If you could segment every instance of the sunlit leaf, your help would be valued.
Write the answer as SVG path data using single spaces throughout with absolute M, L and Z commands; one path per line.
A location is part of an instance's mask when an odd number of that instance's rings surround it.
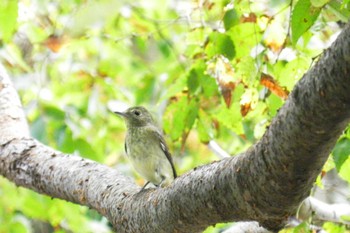
M 234 58 L 235 54 L 235 47 L 231 38 L 227 35 L 222 33 L 216 32 L 212 32 L 209 36 L 209 41 L 206 47 L 206 51 L 209 58 L 219 55 L 220 55 L 224 56 L 230 60 Z
M 292 90 L 295 84 L 310 67 L 311 61 L 311 60 L 300 57 L 297 58 L 287 63 L 286 63 L 278 73 L 274 76 L 278 81 L 280 85 L 285 86 L 288 90 Z
M 344 162 L 343 162 L 341 167 L 339 171 L 339 173 L 340 177 L 341 177 L 345 180 L 350 183 L 350 156 L 348 156 Z
M 220 124 L 222 124 L 237 134 L 240 135 L 244 133 L 242 122 L 241 108 L 240 105 L 240 98 L 243 94 L 245 89 L 243 85 L 237 85 L 234 92 L 234 100 L 229 108 L 220 108 L 218 113 L 213 114 L 213 118 L 216 118 Z
M 204 0 L 203 2 L 203 6 L 206 10 L 210 10 L 214 7 L 215 3 L 215 2 L 207 0 Z
M 179 93 L 184 90 L 187 85 L 187 77 L 184 73 L 183 75 L 181 75 L 170 85 L 168 89 L 160 99 L 161 100 L 165 100 L 171 97 L 177 95 L 175 94 Z
M 306 233 L 310 232 L 309 229 L 309 224 L 306 222 L 302 222 L 302 223 L 295 227 L 292 232 L 295 233 Z
M 256 23 L 257 21 L 257 15 L 255 13 L 251 12 L 246 16 L 244 14 L 243 17 L 241 19 L 242 22 L 245 23 Z
M 342 215 L 341 218 L 341 220 L 349 222 L 350 220 L 350 215 Z
M 164 129 L 166 133 L 170 136 L 172 140 L 177 140 L 182 136 L 186 137 L 187 134 L 192 127 L 194 123 L 198 113 L 199 107 L 198 102 L 194 99 L 188 100 L 187 96 L 183 95 L 175 98 L 172 104 L 168 107 L 165 113 L 164 125 Z
M 347 138 L 342 138 L 336 145 L 332 153 L 334 162 L 337 169 L 339 171 L 345 161 L 349 158 L 350 152 L 350 140 Z
M 48 143 L 47 133 L 46 128 L 46 124 L 45 120 L 41 117 L 40 117 L 36 119 L 37 120 L 33 122 L 30 127 L 31 133 L 33 136 L 35 138 L 40 141 L 44 143 Z
M 102 59 L 98 65 L 98 72 L 100 76 L 104 77 L 108 76 L 111 77 L 115 77 L 119 74 L 120 68 L 115 62 L 115 59 L 104 59 L 103 61 Z
M 154 76 L 150 75 L 145 75 L 144 77 L 140 79 L 140 84 L 139 88 L 143 90 L 144 91 L 135 93 L 136 99 L 135 101 L 137 105 L 141 105 L 140 104 L 149 100 L 153 98 L 155 90 L 156 80 Z
M 261 75 L 260 83 L 267 88 L 273 93 L 275 94 L 284 100 L 286 100 L 289 94 L 288 90 L 286 90 L 286 88 L 280 86 L 274 78 L 270 75 L 263 73 Z
M 311 4 L 315 7 L 322 7 L 327 4 L 327 3 L 331 1 L 332 0 L 310 0 Z
M 229 9 L 225 14 L 223 19 L 225 30 L 228 30 L 235 25 L 239 23 L 239 17 L 237 11 L 234 9 Z
M 321 8 L 316 7 L 311 4 L 310 0 L 299 0 L 296 4 L 292 12 L 292 21 L 291 25 L 292 37 L 292 43 L 295 45 L 302 34 L 308 30 L 314 23 L 318 17 L 319 14 L 321 10 Z
M 240 106 L 238 102 L 236 102 L 229 107 L 231 108 L 222 108 L 215 116 L 218 120 L 218 121 L 231 130 L 237 134 L 240 135 L 244 133 L 242 122 L 242 116 L 240 110 Z
M 213 137 L 214 136 L 212 132 L 212 121 L 210 117 L 204 111 L 200 109 L 199 111 L 199 115 L 197 123 L 197 129 L 199 136 L 200 141 L 204 143 L 208 143 Z
M 45 46 L 49 48 L 51 51 L 56 53 L 60 51 L 65 42 L 65 38 L 64 40 L 63 36 L 52 35 L 48 38 L 47 38 L 45 42 L 44 41 Z
M 182 151 L 184 149 L 188 134 L 190 133 L 190 131 L 192 128 L 196 119 L 197 119 L 199 109 L 199 105 L 196 99 L 191 99 L 186 110 L 187 112 L 186 118 L 185 121 L 185 129 L 182 133 L 181 147 Z
M 207 71 L 210 75 L 214 77 L 216 81 L 220 91 L 225 101 L 227 107 L 230 107 L 231 103 L 232 92 L 235 88 L 239 80 L 234 80 L 235 73 L 233 68 L 227 60 L 223 57 L 217 57 L 216 59 L 212 61 L 213 62 L 208 65 L 208 69 Z
M 328 2 L 327 6 L 330 10 L 330 11 L 336 15 L 339 19 L 340 20 L 346 23 L 347 23 L 350 17 L 350 12 L 348 7 L 346 7 L 349 3 L 349 1 L 341 1 L 341 2 L 334 0 Z M 326 0 L 322 0 L 324 1 Z
M 200 89 L 204 96 L 207 97 L 212 97 L 216 94 L 218 93 L 218 87 L 215 80 L 210 76 L 206 73 L 207 65 L 201 60 L 199 61 L 198 61 L 193 65 L 187 80 L 187 85 L 190 92 L 194 94 L 194 93 Z
M 158 45 L 159 49 L 162 53 L 164 57 L 169 57 L 169 56 L 171 53 L 171 48 L 167 42 L 163 40 L 159 42 Z
M 270 95 L 267 99 L 266 101 L 267 103 L 269 113 L 271 116 L 275 116 L 278 110 L 283 104 L 283 102 L 281 98 L 276 95 Z
M 192 69 L 189 73 L 188 76 L 187 81 L 187 85 L 190 92 L 191 93 L 195 93 L 197 89 L 198 91 L 199 85 L 199 79 L 200 77 L 198 76 L 196 71 Z
M 342 225 L 330 222 L 327 222 L 323 224 L 322 228 L 326 231 L 332 233 L 344 233 L 348 232 L 346 230 L 346 226 L 344 225 Z
M 258 95 L 257 91 L 252 89 L 249 89 L 245 91 L 245 92 L 241 97 L 240 103 L 241 109 L 241 114 L 242 116 L 246 116 L 249 112 L 249 111 L 254 109 L 256 106 L 258 99 Z
M 8 223 L 8 226 L 9 232 L 23 233 L 27 233 L 29 232 L 26 227 L 25 221 L 26 221 L 25 217 L 23 215 L 22 217 L 18 216 L 18 220 L 16 221 L 14 221 L 10 223 Z M 19 221 L 18 222 L 19 218 L 22 218 L 23 222 Z
M 276 22 L 277 23 L 273 23 L 269 26 L 264 35 L 264 44 L 274 52 L 277 53 L 281 51 L 283 49 L 286 42 L 286 36 L 287 32 L 285 28 L 280 24 Z
M 235 69 L 236 76 L 240 78 L 241 79 L 243 83 L 247 83 L 249 85 L 254 80 L 257 78 L 257 69 L 256 62 L 252 57 L 248 56 L 240 59 L 239 63 L 235 66 L 236 70 Z
M 205 97 L 212 97 L 218 93 L 218 85 L 216 83 L 215 79 L 214 79 L 208 75 L 202 75 L 200 78 L 200 84 L 203 90 L 203 93 Z
M 188 111 L 186 107 L 187 105 L 187 97 L 185 96 L 176 97 L 176 98 L 167 109 L 164 115 L 164 122 L 163 126 L 165 131 L 167 135 L 169 135 L 171 139 L 175 141 L 176 140 L 180 138 L 185 128 L 185 123 L 187 112 Z
M 68 27 L 68 31 L 71 36 L 76 37 L 80 36 L 84 34 L 89 30 L 95 28 L 92 25 L 96 27 L 102 25 L 106 22 L 108 18 L 113 17 L 123 4 L 123 1 L 115 0 L 104 0 L 97 2 L 92 2 L 81 7 L 72 14 L 72 18 L 69 22 Z
M 191 129 L 198 115 L 199 105 L 199 104 L 196 99 L 191 99 L 188 105 L 187 110 L 186 123 L 185 128 L 187 131 Z
M 259 29 L 255 23 L 243 23 L 232 27 L 227 33 L 231 38 L 234 44 L 235 49 L 236 47 L 235 54 L 235 58 L 238 59 L 243 57 L 250 56 L 251 51 L 260 41 L 262 37 L 261 33 L 260 33 Z
M 4 0 L 0 1 L 0 38 L 1 38 L 6 42 L 8 42 L 11 38 L 16 29 L 17 25 L 17 20 L 18 4 L 17 0 Z

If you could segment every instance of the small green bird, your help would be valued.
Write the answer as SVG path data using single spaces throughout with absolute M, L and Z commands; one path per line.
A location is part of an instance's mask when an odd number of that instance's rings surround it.
M 125 118 L 127 129 L 125 144 L 125 151 L 135 170 L 141 174 L 147 181 L 143 188 L 145 188 L 150 182 L 157 186 L 165 187 L 171 183 L 177 176 L 175 168 L 173 163 L 172 158 L 162 134 L 162 132 L 156 125 L 151 115 L 146 108 L 139 106 L 128 108 L 125 112 L 113 112 Z

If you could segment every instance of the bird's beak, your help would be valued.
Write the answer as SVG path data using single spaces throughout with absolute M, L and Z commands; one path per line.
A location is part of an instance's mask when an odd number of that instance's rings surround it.
M 120 116 L 125 117 L 126 117 L 126 113 L 122 112 L 115 111 L 114 113 Z

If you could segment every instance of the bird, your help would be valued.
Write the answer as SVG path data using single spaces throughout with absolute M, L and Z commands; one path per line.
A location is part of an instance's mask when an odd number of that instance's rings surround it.
M 126 154 L 134 168 L 141 176 L 147 180 L 142 190 L 150 183 L 154 184 L 157 187 L 167 187 L 177 176 L 176 170 L 170 153 L 162 132 L 153 119 L 152 115 L 150 113 L 145 107 L 137 106 L 128 108 L 125 112 L 114 111 L 114 113 L 125 119 L 127 129 L 124 146 Z

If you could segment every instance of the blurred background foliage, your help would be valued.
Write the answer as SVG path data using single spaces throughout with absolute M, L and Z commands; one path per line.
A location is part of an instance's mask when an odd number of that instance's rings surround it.
M 135 177 L 137 183 L 142 185 L 144 180 L 137 176 L 125 160 L 123 146 L 125 130 L 124 122 L 109 111 L 135 105 L 143 105 L 150 109 L 163 127 L 178 170 L 180 174 L 224 156 L 219 148 L 231 155 L 243 152 L 260 138 L 273 117 L 282 105 L 295 84 L 336 37 L 350 17 L 348 1 L 326 0 L 271 1 L 221 0 L 169 0 L 137 1 L 103 0 L 99 1 L 79 0 L 52 1 L 46 0 L 1 0 L 0 5 L 0 61 L 7 68 L 20 95 L 33 136 L 42 142 L 61 151 L 85 157 L 116 168 L 126 175 Z M 16 186 L 0 177 L 0 232 L 111 232 L 107 221 L 92 210 L 63 201 L 50 198 Z M 337 144 L 323 171 L 323 175 L 330 170 L 335 170 L 344 181 L 350 183 L 350 132 L 346 131 Z M 330 232 L 349 232 L 344 225 L 326 222 L 323 227 Z M 308 232 L 312 219 L 297 227 L 283 232 Z M 220 224 L 209 228 L 205 232 L 219 232 L 229 225 Z M 318 180 L 318 187 L 322 189 L 322 174 Z

